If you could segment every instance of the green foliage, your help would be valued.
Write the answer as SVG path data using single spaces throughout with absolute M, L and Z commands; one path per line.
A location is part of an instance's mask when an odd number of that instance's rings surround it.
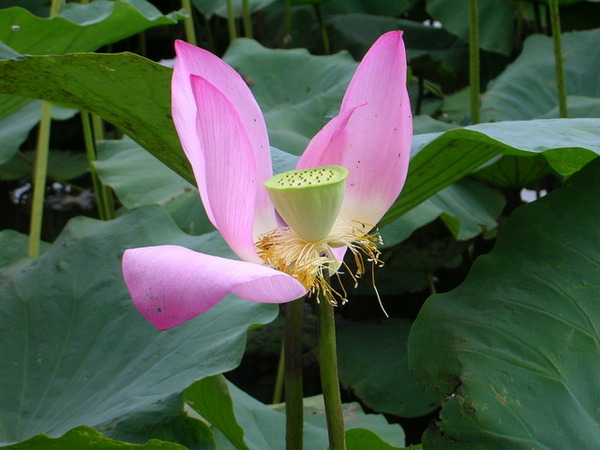
M 554 56 L 552 44 L 552 38 L 535 34 L 525 41 L 522 53 L 497 79 L 492 82 L 482 100 L 482 114 L 485 121 L 523 120 L 558 117 L 557 87 L 555 79 Z M 563 34 L 562 41 L 564 55 L 564 63 L 567 86 L 569 117 L 600 117 L 600 80 L 596 75 L 600 70 L 600 57 L 597 43 L 600 38 L 600 29 Z
M 451 448 L 455 447 L 498 448 L 499 444 L 512 448 L 596 448 L 600 442 L 597 402 L 599 392 L 596 378 L 589 375 L 600 371 L 598 322 L 600 312 L 597 299 L 600 294 L 600 254 L 597 218 L 600 211 L 600 161 L 596 160 L 553 193 L 516 211 L 507 221 L 492 252 L 478 259 L 464 284 L 452 292 L 431 297 L 424 306 L 412 329 L 409 339 L 410 364 L 422 380 L 444 396 L 440 418 L 435 430 L 427 432 L 425 442 L 429 448 Z
M 340 309 L 338 353 L 344 394 L 379 414 L 366 414 L 359 403 L 344 404 L 347 449 L 396 449 L 422 440 L 425 448 L 598 448 L 598 373 L 598 250 L 600 112 L 598 0 L 560 0 L 563 29 L 562 39 L 570 119 L 558 119 L 555 60 L 546 15 L 546 2 L 479 0 L 483 91 L 481 115 L 485 123 L 469 127 L 467 2 L 407 0 L 250 1 L 255 40 L 226 41 L 227 4 L 221 0 L 192 0 L 200 45 L 220 55 L 244 77 L 266 115 L 275 173 L 291 169 L 312 137 L 335 114 L 358 61 L 378 36 L 391 29 L 403 29 L 409 63 L 409 89 L 415 117 L 411 167 L 404 191 L 380 223 L 385 267 L 376 271 L 376 287 L 392 320 L 365 320 L 382 315 L 369 280 L 349 292 L 350 304 Z M 122 278 L 119 258 L 125 248 L 172 243 L 228 258 L 233 256 L 206 217 L 170 116 L 170 69 L 152 61 L 172 57 L 173 39 L 182 37 L 184 10 L 164 14 L 146 0 L 98 0 L 85 5 L 69 1 L 55 18 L 47 19 L 47 2 L 0 0 L 0 115 L 0 249 L 0 399 L 0 441 L 14 449 L 281 449 L 285 443 L 284 405 L 268 406 L 229 382 L 221 374 L 240 365 L 248 328 L 274 320 L 278 308 L 228 298 L 201 317 L 167 332 L 156 332 L 134 309 Z M 27 259 L 29 180 L 41 103 L 33 98 L 53 101 L 53 127 L 48 174 L 50 182 L 77 192 L 90 191 L 89 166 L 116 195 L 118 218 L 110 222 L 74 217 L 55 241 L 52 232 L 38 259 Z M 110 123 L 105 142 L 95 142 L 99 159 L 90 166 L 84 156 L 79 119 L 72 108 L 91 111 Z M 305 448 L 327 448 L 327 436 L 322 397 L 305 397 Z M 46 202 L 44 224 L 60 230 L 71 215 Z M 259 350 L 246 349 L 246 359 L 256 358 L 268 385 L 271 381 L 262 343 Z M 315 3 L 321 11 L 334 55 L 325 55 Z M 519 208 L 523 187 L 551 194 Z M 310 377 L 314 336 L 306 336 L 304 361 Z M 247 373 L 247 360 L 237 376 L 253 390 L 260 380 Z M 140 53 L 89 53 L 110 45 Z M 234 14 L 239 29 L 242 0 L 233 0 Z
M 126 138 L 122 140 L 105 141 L 98 143 L 99 160 L 95 164 L 102 182 L 113 189 L 119 200 L 124 207 L 131 209 L 146 205 L 155 204 L 163 206 L 171 215 L 181 229 L 191 234 L 202 234 L 214 230 L 204 212 L 197 189 L 168 168 L 138 145 L 132 140 Z
M 60 438 L 50 438 L 44 435 L 38 435 L 21 443 L 9 446 L 4 448 L 12 450 L 116 450 L 182 450 L 186 448 L 176 443 L 160 441 L 153 439 L 142 445 L 135 444 L 107 439 L 100 433 L 88 427 L 80 426 L 68 432 Z
M 100 0 L 87 5 L 69 4 L 61 12 L 60 16 L 51 19 L 38 17 L 24 9 L 16 7 L 0 10 L 0 40 L 17 52 L 30 55 L 62 54 L 94 50 L 140 32 L 153 26 L 169 24 L 174 24 L 183 17 L 180 12 L 164 16 L 150 4 L 144 1 L 112 1 Z M 135 7 L 142 6 L 144 11 Z
M 25 102 L 25 106 L 15 112 L 0 120 L 0 139 L 3 144 L 0 148 L 0 165 L 8 161 L 12 158 L 29 135 L 32 128 L 39 122 L 41 114 L 41 101 L 33 101 L 31 102 Z M 52 111 L 52 118 L 55 120 L 65 120 L 70 118 L 74 115 L 75 111 L 68 109 L 55 107 Z M 31 168 L 27 168 L 18 175 L 21 176 L 30 172 Z
M 165 401 L 168 397 L 180 393 L 195 380 L 236 367 L 243 351 L 246 331 L 252 323 L 262 323 L 274 319 L 276 308 L 234 299 L 225 300 L 197 319 L 168 332 L 159 332 L 146 322 L 133 307 L 121 276 L 120 257 L 123 249 L 147 245 L 176 244 L 225 256 L 230 254 L 224 243 L 211 234 L 193 238 L 178 230 L 163 211 L 156 207 L 137 210 L 111 222 L 103 222 L 82 218 L 72 221 L 53 245 L 40 258 L 18 262 L 3 267 L 0 273 L 0 296 L 3 300 L 0 335 L 3 346 L 0 367 L 0 393 L 4 406 L 0 414 L 0 442 L 15 442 L 42 432 L 55 437 L 80 424 L 98 425 L 128 414 L 163 410 L 169 406 Z
M 19 259 L 23 259 L 27 257 L 28 236 L 9 229 L 0 231 L 0 246 L 3 250 L 0 254 L 0 266 L 11 263 Z M 47 248 L 48 244 L 46 243 L 42 243 L 41 253 Z
M 126 1 L 127 0 L 109 1 L 96 1 L 89 5 L 69 4 L 62 9 L 60 17 L 50 18 L 37 17 L 25 9 L 18 7 L 7 8 L 0 10 L 0 43 L 7 46 L 12 54 L 3 58 L 15 58 L 14 52 L 29 55 L 65 54 L 75 52 L 92 51 L 155 26 L 175 23 L 182 18 L 181 13 L 174 13 L 164 16 L 155 8 L 144 0 Z M 4 95 L 0 95 L 0 119 L 24 106 L 28 101 L 22 98 Z
M 402 193 L 400 197 L 380 222 L 382 227 L 415 207 L 441 189 L 470 173 L 494 157 L 501 154 L 514 154 L 543 153 L 555 169 L 567 174 L 579 169 L 600 152 L 600 119 L 554 119 L 546 120 L 482 124 L 458 129 L 454 129 L 438 134 L 415 136 L 409 176 Z
M 406 240 L 413 232 L 439 218 L 444 221 L 456 240 L 466 240 L 479 235 L 482 231 L 495 229 L 497 225 L 496 219 L 500 216 L 505 203 L 504 198 L 499 192 L 473 180 L 463 179 L 443 189 L 403 215 L 383 227 L 380 231 L 386 248 Z
M 391 319 L 384 322 L 365 321 L 358 323 L 347 323 L 338 328 L 338 350 L 341 382 L 367 405 L 376 411 L 387 413 L 402 417 L 418 417 L 431 412 L 439 406 L 436 397 L 424 393 L 408 369 L 408 359 L 406 351 L 406 344 L 411 321 Z M 381 341 L 389 343 L 384 347 L 380 346 Z M 389 360 L 392 353 L 396 358 Z
M 213 14 L 227 19 L 227 6 L 225 2 L 218 0 L 192 0 L 194 7 L 206 17 L 211 17 Z M 253 13 L 260 10 L 275 2 L 275 0 L 249 0 L 250 8 Z M 242 0 L 232 0 L 233 12 L 235 18 L 240 18 L 242 14 Z
M 189 181 L 193 180 L 189 163 L 183 153 L 170 117 L 170 98 L 169 91 L 171 70 L 137 55 L 129 53 L 116 54 L 100 54 L 88 53 L 68 56 L 35 56 L 0 62 L 0 87 L 3 91 L 60 102 L 96 113 L 120 128 L 141 145 Z M 37 83 L 40 78 L 45 80 L 44 84 Z
M 224 446 L 226 441 L 238 449 L 264 450 L 271 449 L 276 450 L 285 446 L 285 414 L 269 407 L 254 399 L 220 376 L 214 376 L 196 382 L 186 390 L 185 397 L 186 401 L 191 408 L 214 425 L 216 442 L 218 447 Z M 397 425 L 390 425 L 381 415 L 365 414 L 358 404 L 345 404 L 344 413 L 349 448 L 355 448 L 359 445 L 369 445 L 365 448 L 403 448 L 403 432 Z M 305 399 L 305 407 L 304 442 L 305 448 L 325 448 L 327 444 L 327 435 L 322 397 Z M 377 444 L 381 447 L 370 447 Z
M 517 13 L 517 3 L 510 1 L 506 2 L 491 0 L 479 0 L 480 44 L 482 49 L 509 55 L 512 51 L 514 43 L 514 20 Z M 426 0 L 428 12 L 439 21 L 452 33 L 456 35 L 464 41 L 468 41 L 468 22 L 465 18 L 469 15 L 467 2 L 450 2 L 443 0 Z

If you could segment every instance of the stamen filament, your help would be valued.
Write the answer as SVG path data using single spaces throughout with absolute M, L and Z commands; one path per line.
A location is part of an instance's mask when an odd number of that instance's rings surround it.
M 336 226 L 334 231 L 327 237 L 318 241 L 307 241 L 301 237 L 293 230 L 288 227 L 278 227 L 260 236 L 256 244 L 258 254 L 269 266 L 288 274 L 297 279 L 306 287 L 309 297 L 324 298 L 333 306 L 347 303 L 347 293 L 340 275 L 342 266 L 357 287 L 359 280 L 365 272 L 365 258 L 372 266 L 372 274 L 375 266 L 381 267 L 383 263 L 379 258 L 381 254 L 376 245 L 381 242 L 381 238 L 377 232 L 369 234 L 364 230 L 371 230 L 373 226 L 355 221 L 348 221 L 348 223 Z M 356 267 L 354 273 L 344 261 L 338 261 L 331 249 L 346 246 L 353 255 Z M 330 278 L 334 273 L 337 277 L 340 288 L 336 289 L 330 283 Z M 385 315 L 388 316 L 384 309 L 378 292 L 375 288 L 378 300 Z

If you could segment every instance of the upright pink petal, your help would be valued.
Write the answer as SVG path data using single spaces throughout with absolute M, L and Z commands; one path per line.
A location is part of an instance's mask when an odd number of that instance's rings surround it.
M 272 176 L 270 150 L 264 118 L 256 101 L 247 85 L 237 72 L 218 57 L 204 50 L 181 41 L 176 41 L 175 46 L 177 57 L 172 80 L 172 111 L 174 122 L 185 152 L 194 170 L 195 177 L 201 194 L 206 193 L 205 172 L 206 168 L 202 150 L 199 146 L 196 127 L 196 102 L 192 92 L 190 75 L 195 74 L 200 76 L 219 88 L 234 106 L 246 131 L 254 156 L 257 180 L 260 185 Z M 266 190 L 262 189 L 257 192 L 255 200 L 256 210 L 255 225 L 255 236 L 276 226 L 275 214 Z M 213 221 L 213 205 L 205 203 L 205 208 L 211 221 Z
M 406 57 L 401 31 L 387 33 L 378 39 L 365 56 L 351 81 L 343 100 L 337 121 L 335 134 L 330 140 L 322 137 L 332 134 L 328 124 L 313 140 L 299 162 L 299 167 L 314 167 L 326 164 L 337 164 L 345 167 L 350 171 L 346 182 L 346 194 L 338 220 L 357 220 L 368 224 L 375 225 L 399 195 L 407 176 L 412 130 L 412 117 L 406 85 Z
M 257 178 L 254 154 L 245 128 L 235 107 L 219 89 L 207 80 L 191 74 L 192 92 L 197 104 L 197 124 L 198 146 L 202 151 L 205 167 L 203 178 L 205 189 L 202 195 L 203 202 L 210 205 L 214 224 L 228 244 L 241 259 L 251 262 L 263 263 L 256 252 L 253 233 L 256 195 L 258 191 L 265 189 Z
M 304 153 L 300 158 L 295 169 L 304 169 L 332 165 L 342 165 L 339 161 L 343 161 L 346 150 L 351 143 L 347 142 L 348 134 L 345 130 L 350 118 L 356 109 L 365 104 L 350 109 L 340 114 L 332 119 L 313 137 Z
M 265 266 L 207 255 L 177 246 L 168 245 L 125 250 L 123 257 L 123 275 L 135 305 L 142 315 L 158 329 L 163 330 L 173 327 L 196 317 L 215 305 L 230 292 L 251 301 L 266 303 L 284 303 L 300 297 L 306 293 L 306 289 L 293 277 Z

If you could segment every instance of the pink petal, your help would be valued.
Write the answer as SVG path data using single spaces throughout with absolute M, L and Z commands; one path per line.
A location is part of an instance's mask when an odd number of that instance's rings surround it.
M 203 178 L 206 187 L 202 197 L 204 203 L 211 205 L 213 223 L 228 244 L 241 259 L 251 262 L 262 263 L 255 250 L 253 229 L 254 225 L 255 199 L 258 191 L 264 189 L 257 179 L 255 162 L 252 148 L 244 126 L 234 106 L 218 88 L 205 79 L 191 74 L 192 91 L 197 103 L 197 124 L 198 146 L 201 150 L 206 168 Z
M 176 41 L 175 46 L 177 57 L 172 80 L 172 114 L 183 148 L 193 168 L 196 180 L 201 194 L 206 192 L 205 174 L 206 170 L 202 150 L 199 146 L 196 125 L 196 102 L 192 93 L 190 74 L 197 74 L 219 88 L 234 106 L 240 118 L 251 145 L 256 165 L 256 181 L 262 188 L 262 183 L 272 176 L 270 150 L 265 122 L 259 107 L 250 90 L 240 75 L 232 68 L 216 56 L 204 50 L 181 41 Z M 266 190 L 260 189 L 256 195 L 255 236 L 276 226 L 274 211 Z M 214 217 L 212 210 L 214 205 L 204 204 L 211 222 Z
M 202 254 L 183 247 L 167 245 L 125 250 L 122 266 L 124 278 L 134 303 L 143 316 L 157 328 L 163 330 L 173 327 L 189 320 L 203 313 L 215 305 L 230 292 L 251 301 L 266 303 L 284 303 L 300 297 L 306 293 L 306 289 L 293 277 L 264 266 Z
M 346 186 L 346 194 L 338 220 L 355 220 L 368 224 L 375 225 L 396 199 L 404 184 L 408 168 L 412 130 L 412 119 L 409 99 L 406 87 L 406 58 L 401 31 L 393 31 L 385 34 L 373 45 L 360 64 L 345 94 L 338 118 L 333 119 L 336 132 L 332 139 L 324 139 L 322 135 L 332 134 L 328 124 L 313 140 L 300 161 L 299 166 L 316 167 L 324 163 L 341 165 L 349 170 Z
M 339 161 L 343 161 L 346 150 L 351 143 L 347 141 L 348 135 L 345 131 L 347 125 L 353 113 L 357 109 L 363 104 L 342 113 L 330 120 L 313 138 L 310 142 L 307 148 L 300 158 L 295 169 L 304 169 L 332 165 L 342 165 Z

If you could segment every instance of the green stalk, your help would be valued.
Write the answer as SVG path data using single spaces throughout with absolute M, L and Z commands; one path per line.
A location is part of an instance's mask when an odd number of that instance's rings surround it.
M 471 124 L 477 124 L 480 120 L 480 75 L 479 42 L 478 1 L 479 0 L 468 0 L 469 14 L 469 73 L 471 116 Z
M 303 409 L 303 386 L 302 377 L 303 361 L 302 334 L 304 303 L 304 297 L 289 303 L 285 306 L 284 345 L 284 358 L 286 413 L 286 450 L 303 449 L 303 424 L 304 420 Z
M 111 188 L 104 184 L 100 182 L 100 188 L 102 192 L 102 196 L 104 201 L 107 220 L 111 220 L 115 217 L 114 198 Z M 92 134 L 94 138 L 94 143 L 105 139 L 104 132 L 104 126 L 103 121 L 101 117 L 95 114 L 91 114 Z
M 28 256 L 32 258 L 39 256 L 45 190 L 46 184 L 49 149 L 51 114 L 51 103 L 44 101 L 42 102 L 41 117 L 36 146 L 36 152 L 33 175 L 33 194 L 31 208 L 31 215 L 28 248 Z
M 281 403 L 284 386 L 284 341 L 283 339 L 280 351 L 279 359 L 276 376 L 274 391 L 273 390 L 272 404 L 276 404 Z
M 92 114 L 91 116 L 93 135 L 94 136 L 96 141 L 100 141 L 104 140 L 104 127 L 103 122 L 101 117 L 95 114 Z
M 227 22 L 230 42 L 233 42 L 237 37 L 236 27 L 234 14 L 232 0 L 227 0 L 226 5 L 227 3 Z
M 51 120 L 51 104 L 42 100 L 41 112 L 41 116 L 36 147 L 36 153 L 33 174 L 33 192 L 31 204 L 31 214 L 28 247 L 28 256 L 32 258 L 39 256 L 45 192 L 47 173 Z M 49 17 L 53 17 L 57 16 L 62 5 L 62 0 L 52 0 L 50 7 Z
M 324 53 L 327 55 L 331 54 L 330 45 L 326 27 L 324 21 L 320 4 L 314 4 L 314 6 L 321 32 L 322 39 L 323 43 Z
M 561 38 L 561 32 L 559 8 L 558 0 L 550 0 L 550 18 L 553 38 L 555 58 L 555 62 L 557 81 L 558 97 L 559 109 L 561 118 L 568 118 L 566 83 L 564 73 Z
M 344 428 L 338 371 L 334 314 L 333 307 L 326 298 L 322 297 L 317 307 L 319 333 L 318 334 L 320 375 L 326 414 L 329 439 L 329 450 L 346 450 Z
M 81 111 L 82 125 L 85 146 L 87 159 L 97 203 L 100 220 L 109 220 L 114 218 L 113 205 L 108 199 L 112 197 L 110 191 L 100 180 L 94 163 L 97 159 L 96 155 L 95 144 L 93 136 L 90 115 L 87 111 Z
M 57 16 L 62 6 L 63 2 L 62 0 L 52 0 L 51 2 L 49 16 L 50 18 Z
M 244 30 L 245 37 L 252 39 L 253 38 L 253 34 L 251 16 L 251 12 L 250 7 L 249 0 L 242 0 L 242 16 L 243 20 Z
M 188 16 L 184 21 L 184 25 L 186 38 L 187 42 L 193 45 L 197 45 L 197 40 L 194 26 L 193 15 L 193 9 L 190 0 L 181 0 L 182 7 L 186 12 Z

